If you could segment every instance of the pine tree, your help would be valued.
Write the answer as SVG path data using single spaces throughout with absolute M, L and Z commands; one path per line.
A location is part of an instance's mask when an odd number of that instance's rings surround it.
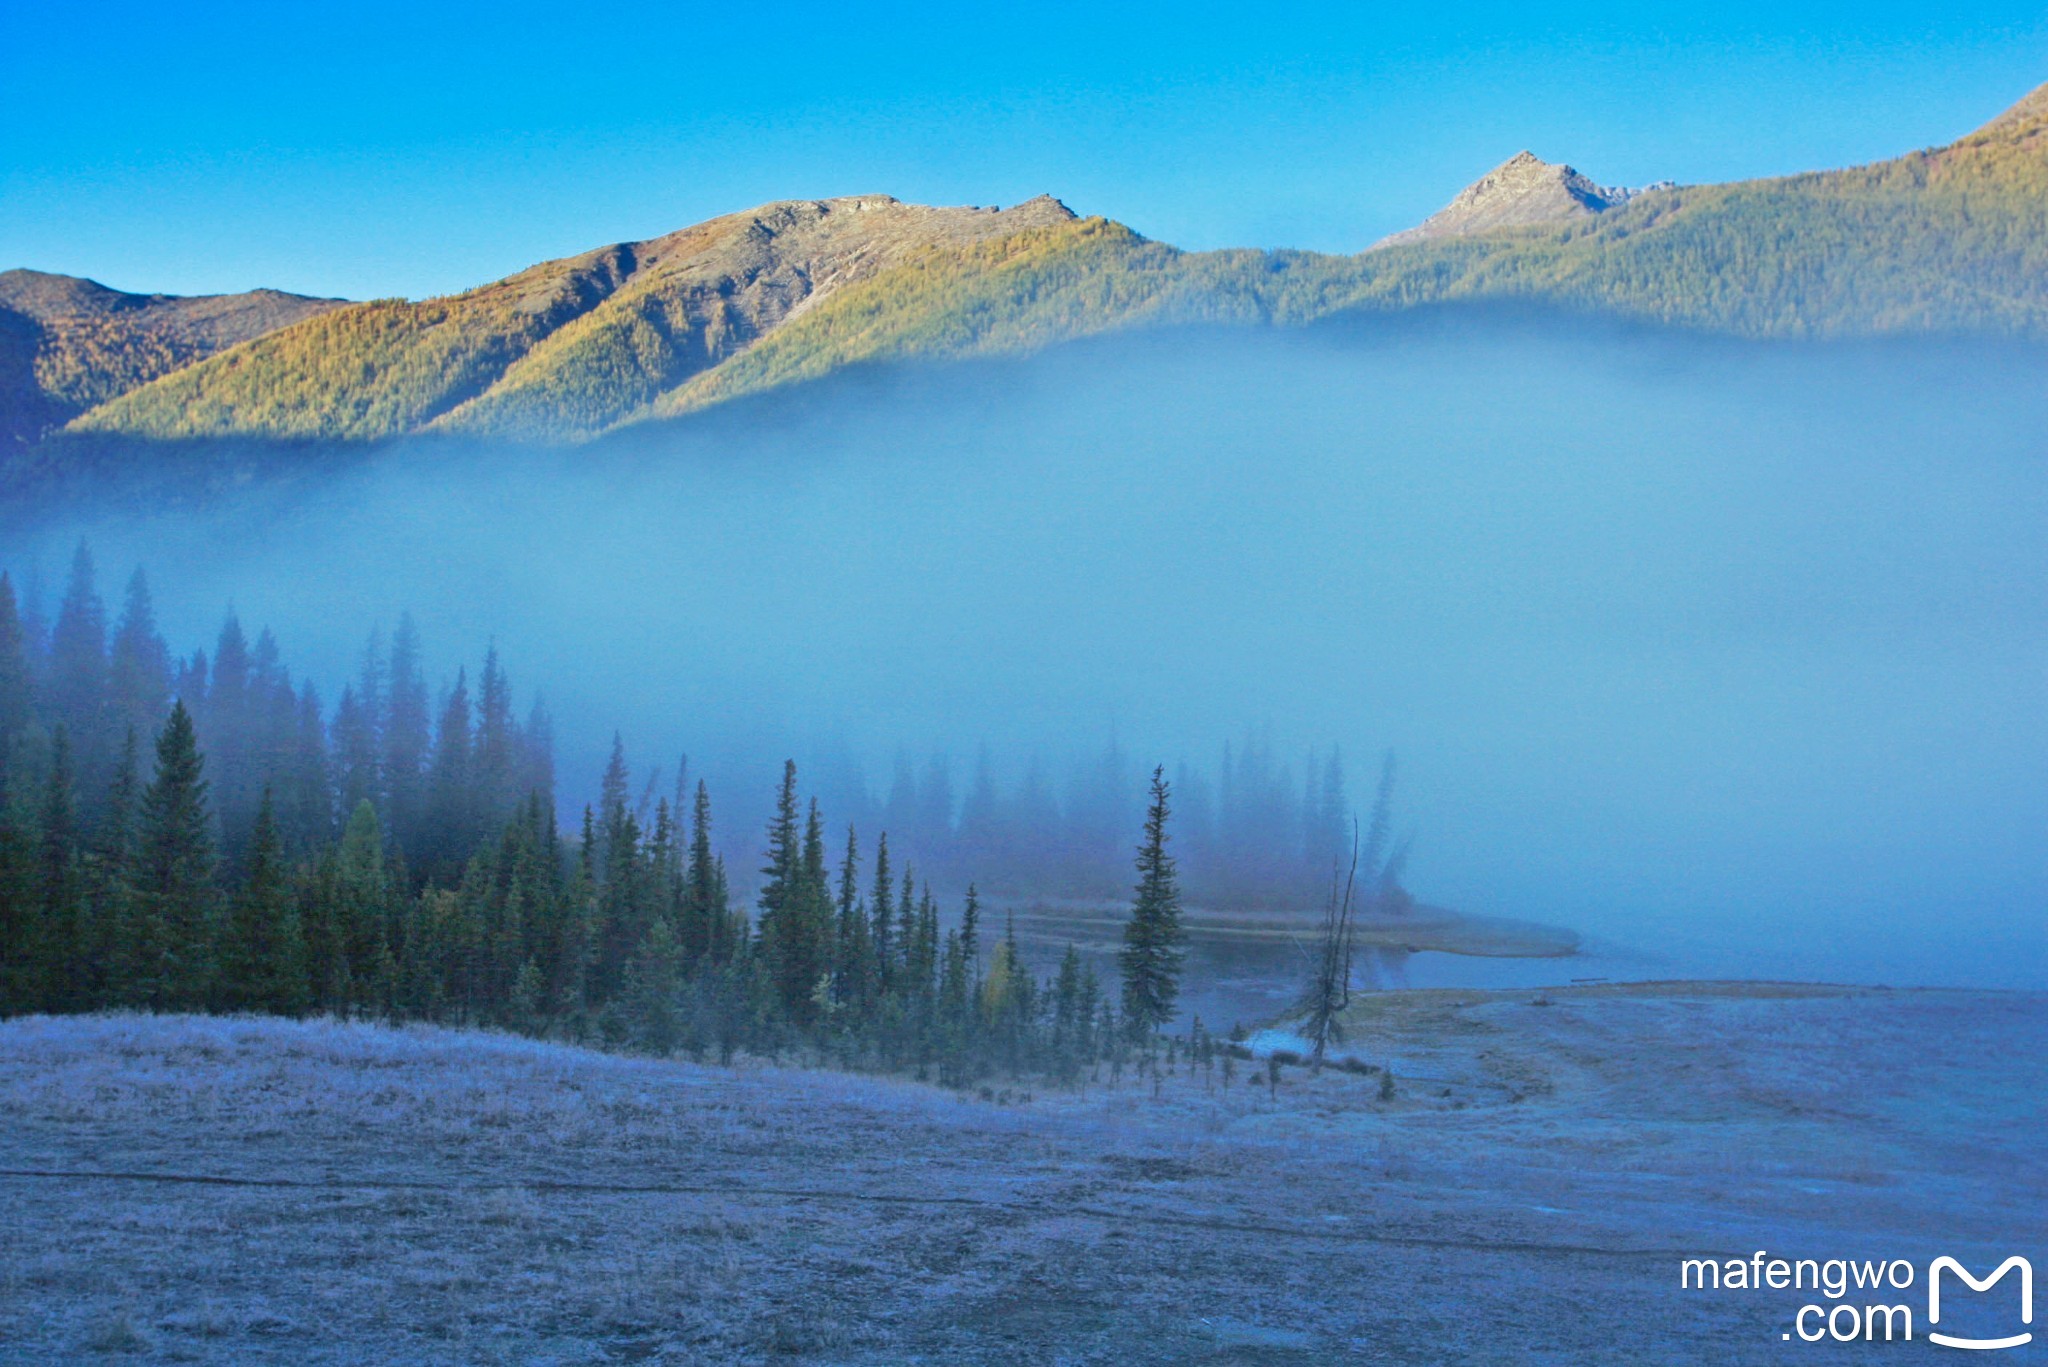
M 207 757 L 212 804 L 231 864 L 244 847 L 261 785 L 261 746 L 256 687 L 248 643 L 237 615 L 231 610 L 223 623 L 213 658 L 210 686 L 202 698 L 191 699 L 194 723 Z
M 446 698 L 438 724 L 435 746 L 429 770 L 423 832 L 414 851 L 415 861 L 430 878 L 450 878 L 477 836 L 477 821 L 473 808 L 471 710 L 465 670 L 460 670 Z
M 96 589 L 93 558 L 83 542 L 76 549 L 66 591 L 51 635 L 49 665 L 51 719 L 67 729 L 75 771 L 97 792 L 111 769 L 105 608 Z
M 837 935 L 835 980 L 838 1003 L 864 1012 L 875 995 L 875 976 L 872 961 L 872 944 L 865 908 L 858 895 L 858 845 L 855 829 L 849 824 L 846 845 L 840 870 L 837 906 Z
M 1173 1020 L 1184 954 L 1184 935 L 1180 919 L 1180 897 L 1174 858 L 1167 852 L 1170 791 L 1160 766 L 1152 775 L 1150 803 L 1136 862 L 1139 877 L 1119 959 L 1123 977 L 1123 1016 L 1135 1039 L 1149 1038 Z
M 600 872 L 595 959 L 589 984 L 593 1002 L 608 1001 L 620 992 L 631 956 L 649 927 L 652 900 L 647 868 L 641 856 L 639 824 L 630 811 L 615 808 L 614 819 L 600 841 Z
M 280 759 L 276 782 L 279 792 L 276 817 L 279 837 L 286 852 L 297 857 L 310 853 L 335 837 L 334 788 L 319 695 L 310 681 L 303 686 L 296 703 L 286 752 Z
M 598 890 L 594 862 L 596 855 L 595 821 L 591 808 L 584 808 L 576 862 L 564 898 L 562 928 L 550 977 L 550 988 L 557 1012 L 578 1028 L 593 999 L 589 981 L 596 943 Z
M 143 570 L 136 568 L 127 587 L 124 608 L 112 641 L 109 666 L 110 735 L 117 739 L 131 731 L 152 736 L 163 722 L 171 684 L 170 652 L 157 630 L 151 594 Z
M 359 803 L 367 801 L 375 805 L 379 796 L 377 745 L 372 709 L 364 705 L 354 687 L 344 689 L 335 709 L 331 732 L 339 810 L 352 812 Z
M 1092 1004 L 1084 1002 L 1082 965 L 1077 949 L 1070 943 L 1062 959 L 1053 988 L 1053 1026 L 1052 1053 L 1055 1070 L 1063 1080 L 1071 1081 L 1078 1074 L 1083 1061 L 1083 1047 Z
M 416 843 L 424 810 L 424 787 L 427 758 L 430 750 L 428 696 L 422 672 L 417 631 L 410 613 L 402 615 L 393 637 L 388 664 L 384 672 L 381 737 L 383 751 L 380 773 L 387 808 L 383 814 L 392 838 L 402 850 Z
M 934 993 L 939 956 L 938 909 L 936 899 L 927 880 L 918 904 L 911 973 L 918 995 L 928 998 Z
M 384 711 L 388 674 L 381 632 L 373 632 L 365 647 L 358 680 L 344 690 L 333 719 L 331 734 L 339 813 L 352 813 L 359 802 L 370 801 L 375 809 L 389 817 L 390 801 L 383 779 L 384 757 Z
M 294 900 L 300 909 L 306 990 L 310 1006 L 320 1011 L 338 1014 L 346 1013 L 353 990 L 349 972 L 346 915 L 341 899 L 338 847 L 331 844 L 322 850 L 316 862 L 296 881 Z
M 906 866 L 902 876 L 896 910 L 895 928 L 892 933 L 892 976 L 897 994 L 907 999 L 917 996 L 925 987 L 916 972 L 919 932 L 915 889 L 914 870 Z
M 333 927 L 340 960 L 329 968 L 346 983 L 341 1000 L 331 1003 L 336 1009 L 362 1011 L 381 1006 L 380 996 L 390 988 L 391 923 L 394 918 L 394 898 L 377 813 L 365 802 L 351 814 L 335 857 Z
M 9 795 L 10 762 L 15 747 L 33 720 L 33 673 L 28 635 L 22 622 L 11 578 L 4 572 L 0 572 L 0 803 Z
M 1107 1011 L 1094 965 L 1084 960 L 1081 968 L 1080 1001 L 1076 1013 L 1084 1062 L 1091 1064 L 1098 1059 L 1101 1046 L 1108 1036 L 1097 1025 L 1099 1013 Z
M 959 933 L 970 983 L 979 976 L 979 938 L 980 906 L 976 886 L 970 882 L 967 890 Z
M 871 939 L 875 978 L 874 985 L 878 997 L 892 992 L 897 976 L 893 969 L 895 954 L 892 930 L 893 894 L 887 835 L 884 831 L 878 838 L 874 879 L 872 886 Z
M 719 881 L 711 843 L 712 818 L 707 786 L 700 780 L 694 799 L 690 845 L 685 871 L 680 940 L 685 963 L 691 966 L 708 961 L 715 962 L 723 957 L 722 942 L 727 913 L 718 885 Z
M 972 991 L 965 952 L 958 932 L 948 931 L 942 953 L 935 1009 L 936 1041 L 942 1060 L 942 1079 L 959 1083 L 965 1080 L 965 1066 L 972 1036 Z
M 600 799 L 597 811 L 599 844 L 595 852 L 594 867 L 601 876 L 610 868 L 610 842 L 622 828 L 630 813 L 630 775 L 620 734 L 614 733 L 610 757 L 601 781 Z
M 658 1056 L 667 1056 L 678 1046 L 681 1034 L 678 997 L 681 985 L 680 950 L 665 920 L 657 920 L 638 946 L 628 967 L 624 993 L 631 1037 L 640 1048 Z
M 798 900 L 799 958 L 787 970 L 792 986 L 808 981 L 798 1016 L 802 1024 L 813 1024 L 817 1016 L 816 997 L 822 983 L 828 992 L 833 963 L 836 929 L 824 843 L 822 818 L 818 802 L 814 798 L 809 802 L 802 855 L 800 895 Z
M 295 1015 L 305 1008 L 307 969 L 300 921 L 292 904 L 280 833 L 271 792 L 266 787 L 253 825 L 244 881 L 233 900 L 219 954 L 221 977 L 219 1000 L 228 1009 Z
M 794 1019 L 806 1018 L 817 975 L 811 941 L 813 932 L 808 861 L 809 833 L 799 832 L 795 764 L 789 760 L 785 765 L 775 813 L 768 831 L 768 860 L 762 871 L 766 880 L 759 896 L 760 915 L 758 946 L 769 985 L 784 1011 Z
M 507 819 L 524 795 L 520 782 L 520 740 L 512 714 L 511 689 L 494 643 L 487 650 L 479 680 L 474 755 L 474 775 L 479 813 L 485 831 Z
M 32 823 L 24 819 L 28 803 L 0 801 L 0 1017 L 35 1010 L 38 989 L 36 980 L 38 924 L 36 912 L 36 876 L 37 852 Z
M 553 810 L 555 802 L 555 777 L 553 751 L 554 730 L 551 716 L 543 700 L 537 694 L 522 732 L 520 790 L 523 794 L 538 794 L 547 808 Z
M 182 700 L 176 702 L 156 744 L 156 774 L 143 795 L 133 888 L 141 973 L 139 1001 L 163 1009 L 193 1009 L 204 1005 L 210 984 L 216 894 L 213 882 L 215 854 L 209 828 L 208 787 L 191 717 Z
M 79 836 L 71 757 L 66 728 L 61 723 L 54 734 L 50 769 L 39 814 L 40 853 L 37 863 L 36 927 L 31 939 L 34 957 L 32 994 L 42 1009 L 55 1012 L 79 1011 L 90 1004 L 93 986 L 89 979 L 91 968 L 79 857 Z
M 141 1005 L 137 987 L 143 975 L 139 957 L 133 886 L 141 789 L 138 733 L 132 727 L 125 734 L 91 851 L 87 882 L 93 961 L 99 967 L 95 1005 Z

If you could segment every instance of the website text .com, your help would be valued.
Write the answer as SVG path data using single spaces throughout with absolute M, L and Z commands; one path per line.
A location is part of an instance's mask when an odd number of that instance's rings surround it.
M 1758 1249 L 1749 1259 L 1684 1259 L 1679 1267 L 1682 1290 L 1817 1292 L 1828 1304 L 1812 1301 L 1798 1307 L 1781 1339 L 1806 1343 L 1911 1340 L 1915 1337 L 1915 1305 L 1919 1296 L 1901 1297 L 1920 1281 L 1919 1268 L 1909 1260 L 1786 1259 Z M 2025 1257 L 2009 1256 L 1981 1277 L 1954 1257 L 1944 1255 L 1929 1262 L 1925 1279 L 1927 1341 L 1959 1349 L 1992 1350 L 2023 1346 L 2032 1341 L 2032 1265 Z M 1990 1336 L 1968 1336 L 1940 1331 L 1944 1279 L 1978 1293 L 1991 1292 L 2010 1273 L 2016 1273 L 2018 1296 L 2016 1332 Z M 1954 1309 L 1956 1290 L 1950 1290 L 1950 1307 Z

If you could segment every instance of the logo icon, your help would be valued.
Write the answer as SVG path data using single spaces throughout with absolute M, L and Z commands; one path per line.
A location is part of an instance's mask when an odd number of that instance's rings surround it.
M 1941 1311 L 1941 1279 L 1944 1271 L 1951 1271 L 1973 1291 L 1987 1292 L 2009 1272 L 2018 1269 L 2020 1289 L 2021 1323 L 2030 1325 L 2032 1321 L 2033 1295 L 2033 1277 L 2030 1261 L 2016 1254 L 2003 1262 L 1987 1277 L 1980 1280 L 1953 1257 L 1940 1256 L 1929 1266 L 1928 1291 L 1929 1301 L 1928 1320 L 1929 1326 L 1939 1323 Z M 1953 1336 L 1934 1331 L 1930 1326 L 1928 1339 L 1937 1344 L 1962 1349 L 1991 1350 L 2022 1346 L 2032 1341 L 2031 1331 L 1997 1339 L 1978 1339 Z

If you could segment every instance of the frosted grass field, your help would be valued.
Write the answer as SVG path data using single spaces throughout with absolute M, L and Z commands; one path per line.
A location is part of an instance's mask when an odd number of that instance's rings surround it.
M 1395 1063 L 1396 1097 L 1381 1102 L 1376 1077 L 1285 1069 L 1276 1093 L 1242 1061 L 1227 1089 L 1219 1071 L 988 1102 L 899 1081 L 748 1064 L 732 1069 L 611 1056 L 495 1035 L 318 1021 L 126 1017 L 17 1019 L 0 1025 L 0 1209 L 9 1247 L 0 1275 L 0 1361 L 245 1363 L 956 1362 L 1749 1362 L 1865 1360 L 1872 1350 L 1784 1343 L 1792 1294 L 1679 1291 L 1681 1256 L 1909 1257 L 2035 1252 L 2048 1190 L 2043 1170 L 2048 996 L 1668 983 L 1530 992 L 1418 992 L 1375 996 L 1354 1014 L 1354 1049 Z M 1942 1355 L 1917 1341 L 1886 1360 Z

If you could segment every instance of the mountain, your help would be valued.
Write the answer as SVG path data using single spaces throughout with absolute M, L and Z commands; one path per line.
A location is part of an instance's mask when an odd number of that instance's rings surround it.
M 301 321 L 341 303 L 264 289 L 241 294 L 191 297 L 125 293 L 86 279 L 26 270 L 0 271 L 0 444 L 25 442 L 126 391 L 233 346 Z
M 1638 190 L 1599 186 L 1570 166 L 1544 162 L 1525 150 L 1464 189 L 1444 208 L 1418 226 L 1390 235 L 1373 245 L 1378 248 L 1447 237 L 1469 236 L 1501 229 L 1565 223 L 1597 216 L 1649 191 L 1673 188 L 1668 182 Z
M 2048 338 L 2048 86 L 1959 141 L 1868 166 L 1720 185 L 1615 190 L 1524 152 L 1483 177 L 1428 221 L 1356 255 L 1244 250 L 1188 253 L 1043 197 L 1008 209 L 919 207 L 881 196 L 776 203 L 644 242 L 622 243 L 541 265 L 454 297 L 347 304 L 294 300 L 309 316 L 149 377 L 138 364 L 70 381 L 71 411 L 111 395 L 71 422 L 71 431 L 162 439 L 225 436 L 362 441 L 424 431 L 581 440 L 633 421 L 673 416 L 867 362 L 1012 353 L 1110 329 L 1163 324 L 1297 325 L 1341 314 L 1500 299 L 1754 337 L 1852 337 L 1922 331 Z
M 461 295 L 424 301 L 382 300 L 341 308 L 144 386 L 86 417 L 80 428 L 164 437 L 256 433 L 275 436 L 365 439 L 429 430 L 575 438 L 605 429 L 848 287 L 921 251 L 964 245 L 1074 219 L 1067 207 L 1045 196 L 1008 209 L 915 207 L 883 195 L 772 204 L 647 241 L 622 243 L 539 265 Z
M 1903 333 L 1975 333 L 2048 339 L 2048 85 L 1991 123 L 1953 144 L 1864 167 L 1713 186 L 1661 186 L 1545 221 L 1421 235 L 1351 257 L 1287 251 L 1182 253 L 1102 219 L 1085 219 L 963 252 L 932 252 L 841 295 L 662 401 L 660 412 L 681 411 L 868 361 L 1002 353 L 1117 327 L 1158 323 L 1300 324 L 1342 313 L 1504 300 L 1755 337 L 1853 337 Z M 1499 201 L 1484 180 L 1453 202 Z

